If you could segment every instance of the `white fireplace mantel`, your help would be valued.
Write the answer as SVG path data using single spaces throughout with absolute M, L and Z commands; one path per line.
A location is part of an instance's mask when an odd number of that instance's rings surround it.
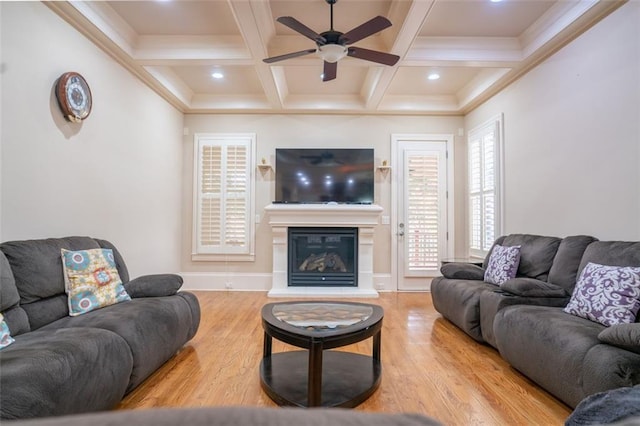
M 331 296 L 354 297 L 377 297 L 379 293 L 374 289 L 373 278 L 373 236 L 375 227 L 383 210 L 381 206 L 375 205 L 340 204 L 271 204 L 265 208 L 265 212 L 268 216 L 273 238 L 273 263 L 272 288 L 267 295 L 275 297 L 299 297 L 306 296 L 313 297 Z M 288 287 L 287 271 L 288 267 L 288 227 L 324 227 L 353 227 L 358 228 L 358 287 Z

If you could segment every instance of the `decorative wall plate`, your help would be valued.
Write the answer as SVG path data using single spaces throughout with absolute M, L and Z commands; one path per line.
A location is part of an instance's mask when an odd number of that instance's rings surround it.
M 56 82 L 55 94 L 63 114 L 67 120 L 78 123 L 87 118 L 91 112 L 92 104 L 92 97 L 90 89 L 85 79 L 78 72 L 66 72 Z

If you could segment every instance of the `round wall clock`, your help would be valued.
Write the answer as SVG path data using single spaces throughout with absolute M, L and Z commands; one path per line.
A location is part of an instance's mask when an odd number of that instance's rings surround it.
M 60 107 L 66 119 L 72 122 L 80 122 L 88 117 L 91 111 L 92 103 L 92 98 L 90 89 L 85 79 L 78 72 L 67 72 L 60 77 L 57 82 L 55 92 Z

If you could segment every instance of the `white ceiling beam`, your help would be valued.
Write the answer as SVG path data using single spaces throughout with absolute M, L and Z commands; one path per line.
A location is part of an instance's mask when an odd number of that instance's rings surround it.
M 120 15 L 111 8 L 107 2 L 94 2 L 72 1 L 67 3 L 79 12 L 88 20 L 101 32 L 120 48 L 128 54 L 131 55 L 138 36 L 128 23 L 121 18 Z
M 251 59 L 251 52 L 247 48 L 241 36 L 139 36 L 133 55 L 133 59 L 147 61 L 173 59 L 184 60 L 204 59 L 211 60 L 244 60 Z
M 282 109 L 283 101 L 280 97 L 281 90 L 277 86 L 269 65 L 263 62 L 262 59 L 267 57 L 267 45 L 268 41 L 275 33 L 273 22 L 268 2 L 257 0 L 227 0 L 236 21 L 241 34 L 253 60 L 256 72 L 265 94 L 272 108 L 277 109 Z
M 523 58 L 526 58 L 549 42 L 572 23 L 577 20 L 593 7 L 598 4 L 601 0 L 583 0 L 576 2 L 560 1 L 556 3 L 550 8 L 533 24 L 520 36 L 520 42 L 523 47 Z
M 488 37 L 417 37 L 405 57 L 405 62 L 436 61 L 485 62 L 491 62 L 495 63 L 520 61 L 523 57 L 520 41 L 516 38 Z
M 399 65 L 392 67 L 385 67 L 380 75 L 375 78 L 367 78 L 366 81 L 371 86 L 362 88 L 361 94 L 365 100 L 366 110 L 376 109 L 382 100 L 397 70 L 397 67 L 402 65 L 402 60 L 408 52 L 413 42 L 417 37 L 436 0 L 412 0 L 406 13 L 406 17 L 401 21 L 402 25 L 398 32 L 390 52 L 399 55 L 401 59 Z M 392 4 L 391 8 L 398 10 L 403 5 L 395 6 Z M 369 73 L 377 73 L 376 69 L 371 69 Z M 403 0 L 394 0 L 393 4 Z M 399 19 L 396 13 L 392 13 L 397 16 L 393 19 Z
M 467 106 L 486 91 L 494 84 L 495 84 L 511 70 L 510 68 L 490 68 L 481 70 L 478 74 L 456 93 L 456 97 L 458 101 L 457 109 L 461 109 Z
M 144 67 L 149 73 L 178 99 L 186 105 L 190 106 L 194 93 L 184 82 L 179 76 L 175 74 L 171 68 L 167 67 L 154 66 Z

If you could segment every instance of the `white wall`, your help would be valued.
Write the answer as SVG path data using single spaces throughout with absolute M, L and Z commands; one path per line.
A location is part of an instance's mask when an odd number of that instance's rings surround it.
M 246 114 L 228 115 L 194 114 L 185 116 L 185 125 L 189 130 L 189 135 L 183 138 L 184 158 L 183 241 L 182 266 L 190 283 L 198 280 L 205 287 L 223 288 L 226 281 L 234 275 L 238 277 L 237 281 L 258 288 L 270 288 L 272 264 L 272 240 L 271 229 L 262 209 L 273 201 L 275 193 L 274 172 L 263 175 L 257 171 L 256 188 L 256 210 L 261 219 L 256 228 L 257 239 L 255 262 L 192 262 L 190 252 L 192 231 L 193 155 L 193 133 L 255 133 L 257 137 L 257 160 L 264 158 L 273 166 L 276 148 L 299 147 L 357 147 L 375 148 L 376 165 L 391 158 L 391 135 L 398 133 L 458 134 L 458 129 L 463 126 L 463 117 L 320 115 L 252 115 Z M 374 272 L 376 283 L 383 283 L 388 290 L 395 290 L 391 281 L 391 230 L 389 225 L 377 225 L 374 238 Z M 391 215 L 391 198 L 392 172 L 388 176 L 376 171 L 375 194 L 374 202 L 384 208 L 384 215 Z M 463 138 L 455 136 L 455 158 L 456 180 L 463 181 L 466 155 L 456 151 L 462 151 Z M 464 231 L 456 239 L 456 246 L 464 250 Z M 464 211 L 462 190 L 459 194 L 457 207 L 460 212 Z M 464 227 L 464 214 L 459 214 L 455 227 Z
M 561 236 L 576 234 L 590 234 L 602 239 L 640 240 L 640 2 L 632 1 L 623 6 L 516 82 L 466 117 L 465 123 L 467 131 L 499 112 L 504 112 L 505 138 L 505 233 L 530 233 Z
M 158 96 L 40 2 L 1 2 L 2 99 L 1 162 L 1 240 L 87 235 L 110 240 L 120 249 L 133 276 L 149 273 L 180 271 L 182 146 L 183 115 Z M 87 79 L 92 91 L 94 102 L 92 114 L 80 125 L 64 121 L 52 92 L 56 79 L 66 71 L 78 71 Z

